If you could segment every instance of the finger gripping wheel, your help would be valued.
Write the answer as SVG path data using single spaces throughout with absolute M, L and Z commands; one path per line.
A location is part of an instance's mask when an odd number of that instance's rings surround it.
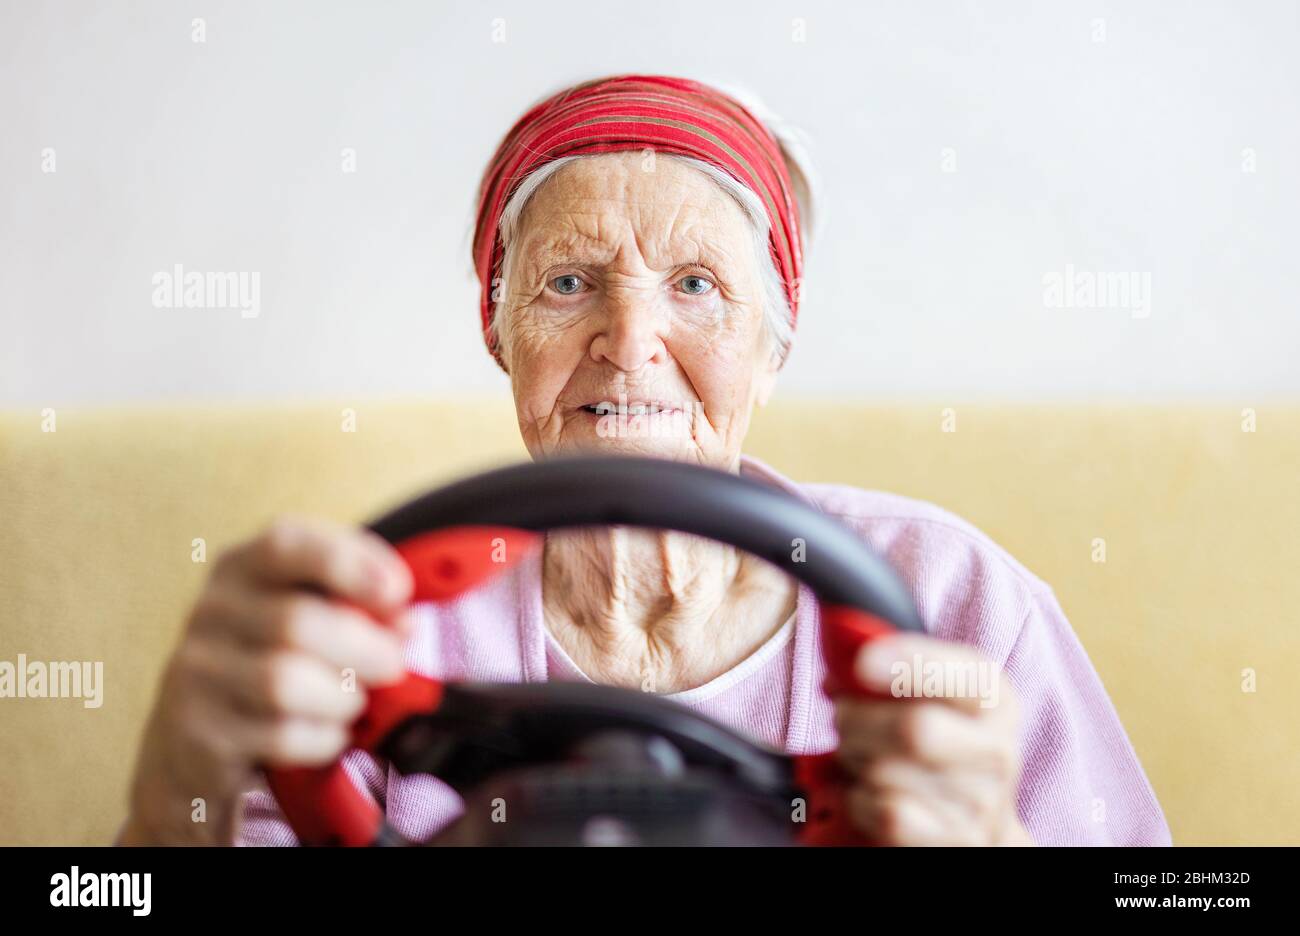
M 924 631 L 913 601 L 891 569 L 848 528 L 785 492 L 735 474 L 660 459 L 582 457 L 523 464 L 485 473 L 427 493 L 373 522 L 369 528 L 394 545 L 411 569 L 415 583 L 413 602 L 445 602 L 462 595 L 539 548 L 547 530 L 596 525 L 621 525 L 682 531 L 726 543 L 769 561 L 809 587 L 819 599 L 828 693 L 866 694 L 852 671 L 858 651 L 869 640 L 899 630 Z M 808 844 L 864 844 L 848 825 L 842 794 L 844 779 L 831 754 L 789 758 L 756 746 L 732 732 L 669 701 L 605 687 L 459 687 L 410 672 L 398 684 L 370 690 L 367 709 L 352 728 L 353 748 L 392 759 L 399 770 L 424 770 L 446 778 L 465 769 L 466 746 L 449 746 L 448 737 L 490 731 L 485 746 L 495 767 L 561 755 L 581 739 L 553 728 L 560 722 L 585 726 L 582 731 L 606 731 L 633 724 L 641 731 L 667 732 L 695 758 L 744 774 L 748 790 L 787 795 L 780 776 L 771 775 L 771 758 L 779 758 L 793 784 L 807 795 L 807 814 L 798 838 Z M 267 769 L 268 784 L 303 844 L 361 846 L 405 843 L 386 824 L 377 803 L 353 783 L 340 761 L 321 768 Z M 414 749 L 422 731 L 434 754 L 422 755 Z M 563 718 L 527 718 L 554 706 Z M 477 693 L 473 706 L 462 705 L 466 692 Z M 517 704 L 522 690 L 528 705 Z

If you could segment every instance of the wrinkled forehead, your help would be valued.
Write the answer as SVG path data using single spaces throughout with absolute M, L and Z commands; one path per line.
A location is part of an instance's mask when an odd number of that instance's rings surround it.
M 675 159 L 659 157 L 649 164 L 639 151 L 582 158 L 562 167 L 536 191 L 521 216 L 519 244 L 522 255 L 533 260 L 558 253 L 593 262 L 608 262 L 624 248 L 634 244 L 647 260 L 664 259 L 679 263 L 701 258 L 678 259 L 691 254 L 705 254 L 738 262 L 752 251 L 753 235 L 749 220 L 736 200 L 705 174 Z

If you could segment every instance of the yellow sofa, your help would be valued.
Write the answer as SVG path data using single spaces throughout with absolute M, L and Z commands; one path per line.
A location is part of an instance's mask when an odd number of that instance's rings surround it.
M 746 449 L 798 480 L 847 482 L 928 499 L 971 519 L 1053 586 L 1111 694 L 1167 813 L 1176 843 L 1300 843 L 1300 731 L 1300 496 L 1300 406 L 1159 408 L 877 407 L 788 402 L 758 413 Z M 75 700 L 0 698 L 0 843 L 106 843 L 122 818 L 131 761 L 158 675 L 209 566 L 193 561 L 195 539 L 205 540 L 208 558 L 281 512 L 302 512 L 358 522 L 420 488 L 523 456 L 509 401 L 497 402 L 361 402 L 273 408 L 11 411 L 0 416 L 0 659 L 103 661 L 104 703 L 94 710 Z M 1106 542 L 1106 562 L 1093 561 L 1096 538 Z M 350 409 L 356 431 L 344 432 Z

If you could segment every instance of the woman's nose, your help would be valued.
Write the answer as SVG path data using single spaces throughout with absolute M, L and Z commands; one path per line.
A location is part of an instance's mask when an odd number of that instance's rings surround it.
M 669 318 L 662 306 L 647 296 L 608 296 L 601 325 L 591 344 L 591 355 L 597 361 L 607 361 L 620 370 L 634 371 L 649 364 L 663 363 L 667 356 L 665 341 L 669 327 Z

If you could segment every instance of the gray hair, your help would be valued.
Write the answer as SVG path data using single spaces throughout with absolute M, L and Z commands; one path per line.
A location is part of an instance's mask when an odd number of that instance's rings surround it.
M 794 323 L 793 315 L 781 277 L 772 258 L 769 245 L 770 221 L 761 197 L 721 168 L 698 159 L 672 154 L 660 154 L 665 158 L 675 159 L 706 175 L 740 206 L 750 224 L 761 283 L 761 300 L 764 322 L 778 359 L 784 363 L 792 344 Z M 787 162 L 800 212 L 805 248 L 815 234 L 817 178 L 810 159 L 805 136 L 796 128 L 780 120 L 751 94 L 739 89 L 714 85 L 741 103 L 769 128 L 777 138 Z M 542 185 L 569 163 L 599 154 L 560 157 L 527 175 L 512 194 L 503 210 L 498 229 L 503 249 L 501 273 L 501 296 L 510 280 L 515 253 L 512 246 L 517 239 L 524 210 Z M 502 338 L 500 327 L 501 316 L 493 314 L 490 326 L 492 340 L 499 347 Z M 795 283 L 795 289 L 802 289 L 802 283 Z

